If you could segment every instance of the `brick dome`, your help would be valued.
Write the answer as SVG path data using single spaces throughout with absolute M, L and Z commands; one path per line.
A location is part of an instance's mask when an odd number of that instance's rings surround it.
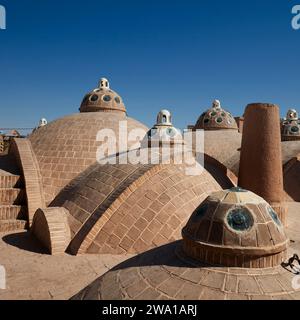
M 80 112 L 117 112 L 126 113 L 126 109 L 122 99 L 120 95 L 114 91 L 110 89 L 108 79 L 102 78 L 99 83 L 99 87 L 86 94 L 81 104 L 80 108 Z
M 281 131 L 282 141 L 291 141 L 300 140 L 300 119 L 298 115 L 298 113 L 295 109 L 292 109 L 288 110 L 286 118 L 281 121 Z
M 60 191 L 73 179 L 88 168 L 91 165 L 96 162 L 96 155 L 97 149 L 103 142 L 96 142 L 96 137 L 99 130 L 104 129 L 111 129 L 115 132 L 117 139 L 117 149 L 118 145 L 119 125 L 120 121 L 127 121 L 127 128 L 128 132 L 133 129 L 139 128 L 147 132 L 147 127 L 135 120 L 126 116 L 124 112 L 84 112 L 66 116 L 52 122 L 38 129 L 29 136 L 31 143 L 39 165 L 42 177 L 42 183 L 48 205 Z
M 221 103 L 217 100 L 216 99 L 213 103 L 212 108 L 209 109 L 202 114 L 197 121 L 194 127 L 194 130 L 200 129 L 207 130 L 238 130 L 238 127 L 236 122 L 233 116 L 227 111 L 221 108 Z
M 205 200 L 195 211 L 183 232 L 184 239 L 142 253 L 114 267 L 71 298 L 73 300 L 240 300 L 253 300 L 270 299 L 277 300 L 295 299 L 299 298 L 300 291 L 299 286 L 294 285 L 295 275 L 289 263 L 280 264 L 285 255 L 279 257 L 277 253 L 288 251 L 289 255 L 294 253 L 294 248 L 287 248 L 287 241 L 280 222 L 268 204 L 261 198 L 248 191 L 238 188 L 232 189 L 214 193 Z M 197 247 L 201 247 L 204 243 L 219 246 L 214 252 L 207 252 L 201 255 Z M 186 245 L 186 239 L 194 244 L 196 250 L 191 250 L 190 244 Z M 210 222 L 201 228 L 201 222 L 206 220 Z M 244 209 L 242 217 L 238 216 L 240 209 Z M 250 258 L 256 249 L 260 256 L 255 255 Z M 225 227 L 232 235 L 226 232 Z
M 161 145 L 165 145 L 184 144 L 183 136 L 180 130 L 174 127 L 171 120 L 172 118 L 171 113 L 167 110 L 161 110 L 157 116 L 157 121 L 155 125 L 147 132 L 147 134 L 142 141 L 142 147 L 152 146 L 152 147 Z
M 277 215 L 270 205 L 260 197 L 251 192 L 238 188 L 218 192 L 211 195 L 196 209 L 186 226 L 182 231 L 183 239 L 183 253 L 187 256 L 199 261 L 233 267 L 241 267 L 262 268 L 275 266 L 279 265 L 286 257 L 286 252 L 288 244 L 288 240 L 285 235 L 283 226 Z
M 106 165 L 94 164 L 83 174 L 76 179 L 61 192 L 51 204 L 55 207 L 63 207 L 69 210 L 69 220 L 72 236 L 72 240 L 67 251 L 73 254 L 90 253 L 116 254 L 131 253 L 140 253 L 151 248 L 168 243 L 181 237 L 181 230 L 196 207 L 202 201 L 212 192 L 221 189 L 219 185 L 205 169 L 200 175 L 191 176 L 186 174 L 185 165 L 164 164 L 124 164 Z
M 197 300 L 297 300 L 300 296 L 299 286 L 292 286 L 296 275 L 280 266 L 261 269 L 255 269 L 223 267 L 205 264 L 200 262 L 196 264 L 191 261 L 180 258 L 177 252 L 182 242 L 178 241 L 146 252 L 124 262 L 115 267 L 94 281 L 74 296 L 71 300 Z

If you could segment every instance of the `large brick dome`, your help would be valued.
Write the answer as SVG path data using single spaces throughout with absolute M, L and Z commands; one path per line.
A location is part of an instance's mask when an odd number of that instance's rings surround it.
M 111 129 L 118 135 L 119 133 L 119 122 L 127 120 L 128 132 L 133 129 L 138 128 L 147 129 L 143 124 L 121 113 L 99 112 L 91 113 L 80 113 L 67 116 L 54 121 L 45 126 L 38 129 L 29 137 L 40 167 L 42 177 L 42 181 L 47 203 L 50 203 L 60 190 L 68 184 L 72 179 L 96 162 L 96 152 L 101 143 L 96 141 L 96 137 L 99 130 L 106 128 Z
M 143 129 L 146 133 L 149 129 L 140 122 L 126 116 L 125 107 L 121 99 L 119 104 L 114 98 L 107 102 L 103 100 L 104 93 L 111 96 L 115 93 L 106 86 L 106 83 L 101 82 L 107 79 L 101 79 L 98 91 L 92 94 L 98 95 L 97 101 L 92 101 L 88 102 L 84 100 L 81 106 L 81 112 L 63 117 L 52 122 L 35 130 L 29 137 L 41 171 L 43 187 L 47 204 L 49 204 L 54 198 L 70 181 L 76 177 L 96 161 L 97 148 L 103 143 L 96 141 L 97 133 L 102 129 L 113 130 L 116 136 L 117 148 L 118 153 L 119 125 L 121 121 L 127 121 L 127 133 L 134 129 Z M 90 107 L 92 103 L 94 108 Z M 130 147 L 130 142 L 127 146 Z
M 58 195 L 51 205 L 55 207 L 63 207 L 69 210 L 68 218 L 72 236 L 72 240 L 67 251 L 73 254 L 84 253 L 109 253 L 113 254 L 134 253 L 140 253 L 151 248 L 168 243 L 181 237 L 181 230 L 194 210 L 211 192 L 221 190 L 220 186 L 204 168 L 201 174 L 193 176 L 186 174 L 185 165 L 164 164 L 129 164 L 101 165 L 97 163 L 89 168 L 85 173 L 76 179 Z

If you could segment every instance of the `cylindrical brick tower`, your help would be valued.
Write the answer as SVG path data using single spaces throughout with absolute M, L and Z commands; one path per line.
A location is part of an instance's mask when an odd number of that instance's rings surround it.
M 263 198 L 270 203 L 279 216 L 285 226 L 287 222 L 287 210 L 283 202 L 283 180 L 282 163 L 281 140 L 279 106 L 272 104 L 267 104 L 258 103 L 251 104 L 246 107 L 242 141 L 239 176 L 239 186 L 255 193 Z

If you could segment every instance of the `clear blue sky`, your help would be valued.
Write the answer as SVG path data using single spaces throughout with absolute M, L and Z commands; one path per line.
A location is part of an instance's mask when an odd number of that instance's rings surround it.
M 223 105 L 235 115 L 241 115 L 248 102 L 271 102 L 280 104 L 283 115 L 288 107 L 300 108 L 300 31 L 291 29 L 292 7 L 300 1 L 278 0 L 186 0 L 182 1 L 172 0 L 87 0 L 83 1 L 59 0 L 0 0 L 7 10 L 7 31 L 0 31 L 0 127 L 35 126 L 42 116 L 50 120 L 76 112 L 85 93 L 94 88 L 102 75 L 110 79 L 111 85 L 124 99 L 129 115 L 149 125 L 153 124 L 159 109 L 166 108 L 172 111 L 174 124 L 181 128 L 196 121 L 197 117 L 209 106 L 214 98 L 220 99 Z

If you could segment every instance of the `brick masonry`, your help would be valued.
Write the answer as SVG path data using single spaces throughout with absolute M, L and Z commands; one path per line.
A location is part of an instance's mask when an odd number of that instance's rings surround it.
M 144 253 L 126 261 L 96 280 L 71 299 L 78 300 L 147 300 L 151 299 L 156 300 L 260 300 L 300 299 L 300 290 L 292 288 L 292 280 L 295 275 L 281 267 L 258 269 L 215 267 L 202 264 L 193 265 L 186 261 L 179 259 L 175 253 L 180 241 Z
M 139 122 L 127 117 L 123 113 L 101 112 L 93 112 L 91 113 L 79 113 L 60 118 L 37 130 L 29 137 L 40 167 L 42 178 L 42 182 L 45 194 L 45 198 L 47 205 L 58 195 L 61 190 L 80 174 L 90 166 L 96 162 L 96 157 L 97 149 L 102 143 L 96 141 L 96 137 L 99 130 L 104 129 L 111 129 L 116 133 L 118 141 L 119 125 L 119 121 L 128 120 L 128 130 L 139 128 L 147 130 L 145 126 Z M 114 154 L 115 152 L 109 153 Z
M 47 250 L 51 255 L 56 255 L 64 253 L 71 239 L 71 235 L 70 230 L 68 223 L 67 216 L 67 210 L 64 208 L 47 208 L 45 209 L 40 209 L 35 213 L 32 225 L 30 232 L 34 235 Z
M 22 171 L 25 185 L 26 196 L 27 200 L 28 214 L 28 220 L 30 226 L 35 213 L 38 208 L 43 208 L 46 206 L 45 201 L 44 194 L 39 166 L 31 145 L 31 142 L 27 139 L 15 138 L 12 142 L 10 151 L 15 157 Z
M 221 188 L 206 170 L 199 176 L 187 176 L 180 166 L 174 165 L 109 165 L 105 166 L 95 165 L 93 169 L 65 192 L 59 200 L 53 202 L 53 206 L 62 205 L 70 211 L 69 219 L 72 235 L 72 241 L 69 247 L 69 251 L 74 254 L 81 253 L 112 253 L 116 254 L 129 253 L 137 253 L 169 242 L 181 238 L 181 229 L 193 211 L 209 193 Z

